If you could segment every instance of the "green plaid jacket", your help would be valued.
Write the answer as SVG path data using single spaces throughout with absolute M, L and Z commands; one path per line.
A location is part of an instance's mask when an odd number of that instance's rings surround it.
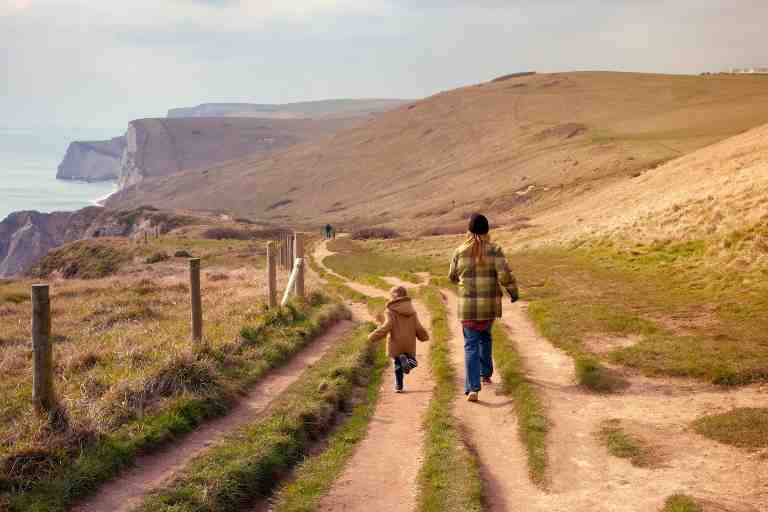
M 506 288 L 513 297 L 517 298 L 518 292 L 516 280 L 509 268 L 508 264 L 501 248 L 495 244 L 491 243 L 487 246 L 486 258 L 482 264 L 474 262 L 471 255 L 471 248 L 460 247 L 454 252 L 450 266 L 449 279 L 453 282 L 458 284 L 458 314 L 459 320 L 490 320 L 502 316 L 502 287 Z

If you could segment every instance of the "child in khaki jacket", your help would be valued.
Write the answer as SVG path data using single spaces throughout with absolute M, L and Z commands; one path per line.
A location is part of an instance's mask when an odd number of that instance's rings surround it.
M 380 340 L 389 334 L 387 350 L 388 356 L 394 360 L 394 367 L 396 382 L 395 392 L 404 393 L 404 373 L 408 372 L 413 364 L 408 365 L 411 361 L 415 364 L 416 340 L 425 341 L 429 339 L 428 333 L 420 322 L 406 289 L 402 285 L 391 289 L 391 300 L 386 303 L 386 319 L 383 325 L 369 335 L 369 341 L 375 341 Z

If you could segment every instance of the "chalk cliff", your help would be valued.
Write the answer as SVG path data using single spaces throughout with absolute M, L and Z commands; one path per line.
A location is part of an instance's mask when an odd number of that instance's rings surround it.
M 250 118 L 177 118 L 173 119 L 143 119 L 131 121 L 126 132 L 126 144 L 121 158 L 119 188 L 123 189 L 139 183 L 146 178 L 166 176 L 182 171 L 200 170 L 230 160 L 252 155 L 264 154 L 291 146 L 309 139 L 331 134 L 357 123 L 358 119 L 272 119 Z
M 89 181 L 101 181 L 117 179 L 120 175 L 121 159 L 125 144 L 125 137 L 121 136 L 104 141 L 77 141 L 70 143 L 63 160 L 58 167 L 57 179 L 65 179 Z

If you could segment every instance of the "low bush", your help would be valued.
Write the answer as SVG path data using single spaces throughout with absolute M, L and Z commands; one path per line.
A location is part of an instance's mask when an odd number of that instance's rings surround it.
M 153 264 L 158 263 L 169 260 L 170 256 L 164 252 L 156 252 L 145 259 L 145 264 Z
M 215 227 L 205 230 L 202 234 L 202 238 L 214 240 L 250 240 L 254 238 L 252 231 L 239 229 L 230 227 Z
M 392 239 L 399 238 L 400 234 L 391 228 L 379 227 L 373 228 L 364 228 L 353 232 L 351 238 L 355 240 L 385 239 Z

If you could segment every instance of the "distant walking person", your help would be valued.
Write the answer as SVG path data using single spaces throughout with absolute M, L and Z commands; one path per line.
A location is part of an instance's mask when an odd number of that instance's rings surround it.
M 326 225 L 324 229 L 325 233 L 325 239 L 327 240 L 331 239 L 333 231 L 333 230 L 332 226 L 330 224 L 326 224 Z
M 429 339 L 428 333 L 421 323 L 405 288 L 399 285 L 390 290 L 391 299 L 386 303 L 386 319 L 383 324 L 369 335 L 369 340 L 373 342 L 381 339 L 389 335 L 387 350 L 388 356 L 393 359 L 396 384 L 395 393 L 404 393 L 404 376 L 417 366 L 416 355 L 416 340 L 425 341 Z
M 468 401 L 477 402 L 482 382 L 490 385 L 493 372 L 492 343 L 491 332 L 494 320 L 502 316 L 502 287 L 506 289 L 513 303 L 517 301 L 519 296 L 515 277 L 511 273 L 501 248 L 490 241 L 488 219 L 482 215 L 473 214 L 469 222 L 467 240 L 455 250 L 451 261 L 449 276 L 451 281 L 458 284 L 458 315 L 463 327 L 465 354 L 465 393 Z

